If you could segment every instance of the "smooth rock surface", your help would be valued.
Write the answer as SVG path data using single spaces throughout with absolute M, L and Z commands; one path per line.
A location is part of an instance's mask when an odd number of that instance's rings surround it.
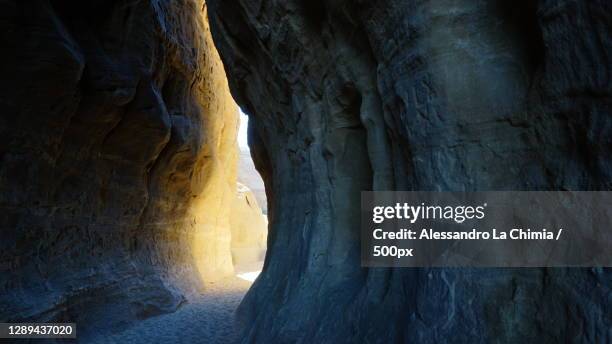
M 250 145 L 256 166 L 266 182 L 270 228 L 265 268 L 239 308 L 243 343 L 612 343 L 612 272 L 608 269 L 364 269 L 359 264 L 359 199 L 361 190 L 610 190 L 612 177 L 612 26 L 612 4 L 607 1 L 437 1 L 209 0 L 212 34 L 225 64 L 232 93 L 249 118 Z
M 236 144 L 237 108 L 228 91 L 224 71 L 210 36 L 204 1 L 38 1 L 1 1 L 0 6 L 0 29 L 3 47 L 0 105 L 0 321 L 73 321 L 79 323 L 79 337 L 85 339 L 88 332 L 125 326 L 134 320 L 173 311 L 206 282 L 233 274 L 229 213 L 234 200 L 238 153 Z
M 231 242 L 232 260 L 235 267 L 249 265 L 254 263 L 263 261 L 266 252 L 267 230 L 268 223 L 267 218 L 262 211 L 253 192 L 242 183 L 237 183 L 237 192 L 232 206 L 230 219 L 231 233 Z

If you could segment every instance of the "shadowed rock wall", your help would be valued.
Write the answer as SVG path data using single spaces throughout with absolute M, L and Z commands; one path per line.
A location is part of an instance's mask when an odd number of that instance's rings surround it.
M 612 275 L 609 269 L 366 269 L 359 267 L 359 190 L 609 190 L 612 176 L 612 59 L 612 8 L 609 1 L 344 1 L 306 1 L 210 0 L 209 5 L 213 35 L 227 70 L 231 90 L 243 110 L 249 114 L 250 150 L 266 184 L 270 224 L 266 267 L 238 310 L 245 343 L 396 343 L 492 343 L 542 342 L 606 343 L 612 341 L 611 299 Z
M 237 150 L 236 143 L 237 109 L 228 91 L 224 71 L 211 39 L 203 0 L 97 1 L 3 1 L 0 5 L 0 32 L 3 44 L 0 137 L 0 321 L 78 321 L 80 336 L 92 327 L 102 328 L 176 309 L 190 293 L 200 287 L 202 280 L 211 280 L 233 273 L 230 248 L 229 212 L 235 197 Z

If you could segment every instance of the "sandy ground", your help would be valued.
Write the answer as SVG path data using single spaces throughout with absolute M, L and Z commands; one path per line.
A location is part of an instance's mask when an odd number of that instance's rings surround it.
M 182 306 L 176 312 L 146 319 L 124 331 L 109 337 L 97 338 L 90 343 L 101 344 L 155 344 L 188 343 L 217 344 L 234 343 L 237 339 L 234 327 L 234 313 L 252 282 L 236 277 L 232 277 L 213 283 L 208 283 L 205 292 L 198 298 Z

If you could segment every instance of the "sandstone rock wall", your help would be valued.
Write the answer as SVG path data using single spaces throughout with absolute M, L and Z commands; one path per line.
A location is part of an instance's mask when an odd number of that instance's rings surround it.
M 263 261 L 266 252 L 267 230 L 267 218 L 263 213 L 253 192 L 244 184 L 238 183 L 236 195 L 231 210 L 230 222 L 231 228 L 231 240 L 232 260 L 236 269 L 240 266 L 248 266 Z
M 240 150 L 238 166 L 238 181 L 248 187 L 254 195 L 260 208 L 261 208 L 264 214 L 267 214 L 267 203 L 265 191 L 265 186 L 261 177 L 255 167 L 249 150 Z
M 175 310 L 204 281 L 233 273 L 230 248 L 229 212 L 235 195 L 237 109 L 229 93 L 224 71 L 211 39 L 203 0 L 89 1 L 3 1 L 0 5 L 0 33 L 3 41 L 0 132 L 0 321 L 78 321 L 80 337 L 93 327 L 108 328 L 135 319 Z
M 612 174 L 611 118 L 612 8 L 608 1 L 437 1 L 209 0 L 211 27 L 230 79 L 230 87 L 242 109 L 250 115 L 250 147 L 266 185 L 271 222 L 265 268 L 239 310 L 244 342 L 273 343 L 441 343 L 540 342 L 610 343 L 612 273 L 606 269 L 362 269 L 359 265 L 359 190 L 608 190 Z

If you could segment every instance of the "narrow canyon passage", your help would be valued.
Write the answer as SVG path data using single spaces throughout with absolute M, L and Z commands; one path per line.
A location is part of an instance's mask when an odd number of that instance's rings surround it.
M 239 341 L 239 332 L 235 323 L 235 312 L 246 293 L 260 273 L 263 267 L 267 234 L 267 219 L 265 215 L 266 199 L 263 181 L 256 170 L 250 155 L 247 139 L 248 116 L 241 112 L 239 129 L 237 133 L 238 146 L 240 155 L 237 162 L 238 176 L 237 198 L 233 206 L 231 226 L 232 232 L 232 257 L 235 275 L 210 282 L 205 282 L 202 289 L 182 305 L 174 312 L 141 320 L 120 331 L 107 332 L 96 335 L 87 341 L 96 344 L 139 344 L 192 343 L 221 344 L 235 343 Z
M 3 83 L 2 103 L 5 108 L 0 125 L 0 273 L 0 322 L 77 322 L 80 343 L 116 335 L 119 341 L 141 328 L 156 328 L 150 335 L 159 335 L 158 318 L 166 314 L 180 323 L 187 319 L 200 336 L 207 329 L 220 340 L 233 332 L 233 312 L 263 265 L 267 236 L 267 218 L 259 205 L 266 206 L 264 187 L 244 143 L 245 127 L 239 128 L 240 111 L 229 91 L 225 72 L 211 37 L 204 1 L 75 2 L 42 0 L 30 2 L 9 1 L 0 4 L 2 30 L 15 55 L 1 66 L 11 85 Z
M 360 259 L 361 191 L 420 191 L 571 190 L 610 191 L 612 183 L 612 1 L 562 0 L 152 0 L 9 0 L 0 2 L 0 30 L 3 41 L 0 134 L 0 323 L 76 323 L 79 343 L 460 343 L 612 343 L 612 271 L 608 268 L 432 268 L 364 267 Z

